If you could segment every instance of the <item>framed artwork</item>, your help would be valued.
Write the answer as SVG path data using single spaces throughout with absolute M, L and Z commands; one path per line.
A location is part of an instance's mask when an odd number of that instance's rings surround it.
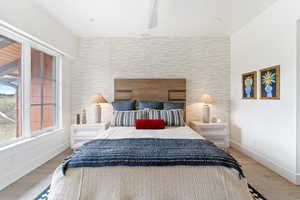
M 242 98 L 245 99 L 257 99 L 257 72 L 255 71 L 253 72 L 251 72 L 242 74 Z
M 260 99 L 271 100 L 279 100 L 280 98 L 280 65 L 266 68 L 260 70 Z

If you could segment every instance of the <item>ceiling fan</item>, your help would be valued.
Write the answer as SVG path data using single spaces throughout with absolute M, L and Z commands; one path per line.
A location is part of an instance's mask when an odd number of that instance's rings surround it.
M 150 29 L 157 27 L 158 23 L 158 0 L 150 0 L 150 15 L 148 27 Z

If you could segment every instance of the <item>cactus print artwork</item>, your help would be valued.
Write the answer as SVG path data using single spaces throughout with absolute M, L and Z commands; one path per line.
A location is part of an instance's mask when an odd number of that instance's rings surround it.
M 243 84 L 242 91 L 242 98 L 245 99 L 256 99 L 257 97 L 256 91 L 257 83 L 256 85 L 257 79 L 257 73 L 255 72 L 250 72 L 242 75 L 242 86 Z

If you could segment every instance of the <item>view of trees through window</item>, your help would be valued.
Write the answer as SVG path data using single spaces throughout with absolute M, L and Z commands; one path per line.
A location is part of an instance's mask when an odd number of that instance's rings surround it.
M 19 43 L 6 37 L 0 35 L 0 142 L 8 140 L 14 139 L 21 136 L 21 118 L 20 99 L 21 90 L 20 86 L 21 68 L 21 51 L 22 45 Z

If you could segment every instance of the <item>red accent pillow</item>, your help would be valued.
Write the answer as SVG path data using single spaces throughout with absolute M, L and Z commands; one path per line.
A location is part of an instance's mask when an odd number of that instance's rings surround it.
M 165 127 L 165 125 L 164 120 L 156 119 L 158 120 L 154 119 L 156 120 L 150 119 L 138 119 L 136 120 L 135 121 L 135 125 L 136 129 L 164 129 Z

